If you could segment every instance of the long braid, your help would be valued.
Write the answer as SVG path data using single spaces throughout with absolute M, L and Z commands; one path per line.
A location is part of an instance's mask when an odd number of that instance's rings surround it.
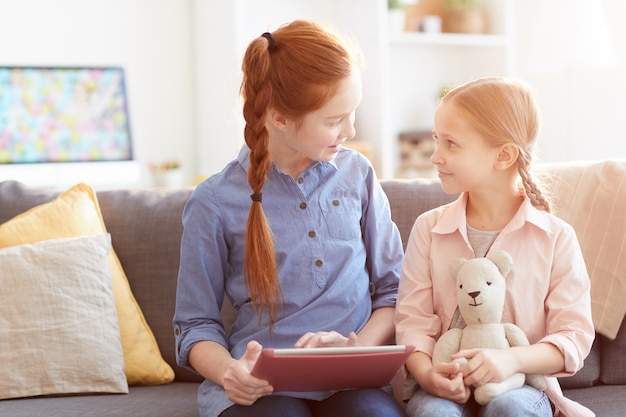
M 250 150 L 248 179 L 252 192 L 252 201 L 247 222 L 244 274 L 249 293 L 260 320 L 264 311 L 268 312 L 271 326 L 275 322 L 282 294 L 278 277 L 278 269 L 272 233 L 262 207 L 262 192 L 272 164 L 269 148 L 270 137 L 266 126 L 269 108 L 291 121 L 300 122 L 309 113 L 322 107 L 336 92 L 341 81 L 350 76 L 354 68 L 353 56 L 341 39 L 319 24 L 303 20 L 296 20 L 270 33 L 266 32 L 250 43 L 244 57 L 242 67 L 244 77 L 241 86 L 241 93 L 244 100 L 243 113 L 246 124 L 244 131 L 245 140 Z
M 518 165 L 518 172 L 521 178 L 522 184 L 532 204 L 536 207 L 540 207 L 547 212 L 551 212 L 550 204 L 543 194 L 539 187 L 537 186 L 530 173 L 531 156 L 526 150 L 520 150 L 520 154 L 517 161 Z
M 265 123 L 272 96 L 272 87 L 269 77 L 271 59 L 266 40 L 259 38 L 250 44 L 242 65 L 244 80 L 241 91 L 244 98 L 243 113 L 246 124 L 244 130 L 244 138 L 250 150 L 248 179 L 252 192 L 252 200 L 248 218 L 245 248 L 244 274 L 251 299 L 260 319 L 263 310 L 267 308 L 271 323 L 274 323 L 281 294 L 280 285 L 277 278 L 277 266 L 272 233 L 262 207 L 262 190 L 272 163 L 269 151 L 269 138 Z

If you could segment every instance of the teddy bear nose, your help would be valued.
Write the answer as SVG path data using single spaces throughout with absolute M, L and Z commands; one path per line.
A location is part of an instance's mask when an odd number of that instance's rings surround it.
M 468 293 L 469 296 L 475 299 L 480 293 L 480 291 L 476 291 Z

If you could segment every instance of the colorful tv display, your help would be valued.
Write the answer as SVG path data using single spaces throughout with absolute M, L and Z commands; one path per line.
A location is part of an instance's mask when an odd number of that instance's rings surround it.
M 19 67 L 0 67 L 0 164 L 22 164 L 64 162 L 128 161 L 133 159 L 131 133 L 123 68 L 114 67 L 86 68 Z

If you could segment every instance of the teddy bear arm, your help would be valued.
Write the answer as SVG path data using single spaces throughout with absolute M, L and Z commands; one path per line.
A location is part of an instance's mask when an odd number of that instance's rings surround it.
M 505 333 L 510 346 L 527 346 L 530 344 L 526 336 L 522 330 L 515 325 L 510 323 L 505 323 Z M 526 383 L 531 386 L 543 392 L 546 388 L 546 384 L 545 379 L 543 375 L 535 374 L 526 374 Z
M 462 334 L 462 329 L 454 328 L 443 333 L 437 341 L 433 351 L 432 364 L 445 363 L 449 363 L 451 355 L 459 351 Z
M 505 392 L 522 387 L 524 385 L 525 379 L 524 374 L 517 373 L 500 382 L 494 383 L 488 383 L 474 389 L 474 397 L 477 403 L 484 406 L 496 396 Z
M 511 323 L 504 323 L 505 335 L 508 342 L 511 347 L 518 346 L 528 346 L 529 342 L 524 332 L 517 326 Z

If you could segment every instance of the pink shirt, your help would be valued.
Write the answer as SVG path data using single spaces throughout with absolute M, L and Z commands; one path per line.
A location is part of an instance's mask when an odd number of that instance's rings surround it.
M 531 344 L 548 341 L 563 353 L 565 360 L 565 372 L 547 378 L 548 388 L 546 392 L 559 411 L 567 416 L 594 415 L 590 411 L 578 404 L 563 397 L 556 377 L 574 375 L 583 365 L 583 361 L 590 351 L 595 334 L 591 316 L 590 297 L 590 282 L 575 231 L 571 226 L 555 216 L 534 208 L 527 197 L 516 214 L 495 239 L 490 250 L 502 249 L 512 255 L 514 266 L 506 278 L 507 288 L 502 321 L 514 323 L 524 331 Z M 423 214 L 415 222 L 406 249 L 400 282 L 396 314 L 396 343 L 415 345 L 416 349 L 431 355 L 437 338 L 448 329 L 456 308 L 455 281 L 447 268 L 451 260 L 460 257 L 468 259 L 475 256 L 467 237 L 467 227 L 465 213 L 467 198 L 465 193 L 454 202 Z

